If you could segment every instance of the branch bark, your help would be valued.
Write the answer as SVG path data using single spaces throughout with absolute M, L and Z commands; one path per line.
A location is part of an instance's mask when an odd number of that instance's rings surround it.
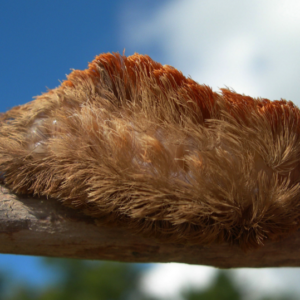
M 262 248 L 245 253 L 239 247 L 225 244 L 205 246 L 190 246 L 179 244 L 167 244 L 161 243 L 154 239 L 145 238 L 131 233 L 123 228 L 116 228 L 96 225 L 94 219 L 84 216 L 80 212 L 63 207 L 59 202 L 51 199 L 20 196 L 15 195 L 3 186 L 0 186 L 0 252 L 4 253 L 45 256 L 87 259 L 111 260 L 131 262 L 179 262 L 183 263 L 207 265 L 224 268 L 243 267 L 267 267 L 290 266 L 300 266 L 300 235 L 299 231 L 278 242 L 268 243 Z

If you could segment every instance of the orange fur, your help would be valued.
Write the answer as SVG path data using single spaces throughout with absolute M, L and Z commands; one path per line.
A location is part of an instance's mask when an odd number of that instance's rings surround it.
M 205 244 L 215 242 L 239 243 L 244 250 L 261 245 L 268 239 L 275 239 L 299 228 L 300 205 L 299 200 L 299 150 L 300 111 L 290 102 L 251 98 L 223 88 L 220 94 L 212 91 L 208 86 L 200 85 L 174 68 L 154 62 L 150 57 L 137 54 L 127 57 L 116 54 L 103 54 L 96 57 L 87 70 L 72 72 L 61 86 L 38 97 L 30 103 L 16 107 L 0 116 L 0 171 L 4 176 L 5 184 L 17 193 L 43 195 L 58 199 L 65 205 L 79 209 L 103 222 L 114 222 L 146 235 L 155 236 L 167 242 L 176 242 L 194 244 Z

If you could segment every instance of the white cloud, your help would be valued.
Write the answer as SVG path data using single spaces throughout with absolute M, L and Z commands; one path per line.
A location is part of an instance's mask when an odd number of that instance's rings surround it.
M 296 268 L 283 268 L 279 269 L 269 268 L 263 269 L 237 269 L 232 271 L 233 279 L 234 277 L 236 283 L 241 287 L 244 292 L 248 300 L 257 299 L 262 297 L 262 295 L 269 295 L 278 297 L 278 295 L 283 294 L 299 295 L 300 293 L 299 278 L 300 274 L 300 270 Z
M 174 0 L 163 3 L 155 11 L 139 10 L 129 6 L 124 12 L 124 29 L 123 36 L 129 41 L 131 48 L 146 49 L 149 55 L 153 52 L 160 53 L 158 60 L 162 63 L 171 64 L 200 83 L 208 84 L 215 90 L 226 85 L 240 93 L 244 93 L 254 97 L 265 97 L 271 100 L 285 98 L 300 106 L 300 86 L 299 82 L 300 66 L 300 20 L 299 16 L 300 6 L 300 0 L 254 0 L 250 1 L 232 0 L 212 0 L 208 1 L 200 0 Z M 177 264 L 166 264 L 157 266 L 146 275 L 144 282 L 145 288 L 160 296 L 175 296 L 180 287 L 188 285 L 196 285 L 200 287 L 211 282 L 215 269 Z M 250 299 L 255 296 L 254 289 L 257 293 L 267 293 L 286 290 L 300 291 L 298 280 L 300 271 L 296 269 L 259 269 L 255 270 L 241 269 L 233 272 L 237 282 L 248 289 Z
M 128 18 L 124 30 L 130 39 L 131 46 L 137 48 L 141 46 L 151 49 L 153 44 L 157 45 L 164 55 L 161 62 L 171 64 L 199 82 L 207 84 L 217 89 L 226 85 L 241 93 L 257 96 L 267 97 L 273 99 L 286 98 L 296 102 L 298 101 L 299 88 L 298 79 L 300 71 L 300 60 L 298 59 L 300 51 L 300 20 L 298 16 L 300 9 L 300 2 L 293 0 L 254 0 L 250 1 L 230 0 L 213 0 L 207 1 L 191 0 L 177 1 L 168 1 L 154 12 L 147 14 L 147 10 L 135 12 L 136 18 L 132 17 Z
M 166 298 L 174 300 L 181 299 L 179 296 L 179 292 L 184 288 L 188 288 L 189 287 L 197 289 L 205 288 L 209 284 L 216 273 L 216 269 L 210 267 L 190 265 L 175 263 L 170 263 L 166 264 L 155 264 L 152 269 L 145 273 L 141 283 L 144 291 L 154 296 L 161 298 Z
M 168 263 L 164 264 L 154 264 L 143 276 L 141 283 L 142 289 L 150 295 L 163 299 L 182 300 L 179 292 L 190 288 L 198 290 L 205 289 L 210 285 L 217 274 L 218 269 L 210 267 L 175 263 Z M 240 269 L 236 269 L 226 270 L 227 274 L 235 283 L 243 294 L 243 299 L 251 300 L 260 299 L 264 296 L 278 297 L 280 295 L 299 295 L 300 291 L 299 280 L 300 270 L 296 268 L 286 268 L 276 269 L 272 268 L 256 269 L 251 269 L 244 268 Z

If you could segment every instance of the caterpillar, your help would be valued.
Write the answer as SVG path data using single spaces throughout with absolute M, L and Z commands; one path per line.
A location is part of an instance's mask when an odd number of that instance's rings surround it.
M 215 93 L 209 86 L 199 84 L 173 67 L 155 62 L 149 56 L 136 54 L 129 57 L 107 53 L 95 57 L 86 70 L 74 70 L 60 86 L 37 97 L 29 103 L 15 107 L 0 115 L 0 169 L 5 185 L 15 193 L 49 197 L 49 201 L 56 199 L 66 206 L 77 209 L 103 223 L 114 223 L 146 236 L 153 236 L 165 242 L 195 245 L 206 245 L 212 243 L 234 243 L 247 250 L 261 246 L 268 240 L 275 240 L 299 228 L 300 208 L 299 172 L 300 156 L 300 111 L 292 102 L 281 100 L 255 99 L 224 88 Z

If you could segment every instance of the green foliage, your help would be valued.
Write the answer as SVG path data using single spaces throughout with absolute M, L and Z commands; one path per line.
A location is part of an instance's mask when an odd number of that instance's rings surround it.
M 241 294 L 234 285 L 233 283 L 228 276 L 226 276 L 224 272 L 219 272 L 219 273 L 215 281 L 211 286 L 204 290 L 199 291 L 191 289 L 192 290 L 184 291 L 183 294 L 183 298 L 186 300 L 208 300 L 212 299 L 233 300 L 237 300 L 242 299 Z
M 100 300 L 160 300 L 152 298 L 141 291 L 139 281 L 140 277 L 146 269 L 142 265 L 136 264 L 131 264 L 107 262 L 61 259 L 45 259 L 44 261 L 47 266 L 53 269 L 57 277 L 55 282 L 40 290 L 21 284 L 8 292 L 5 287 L 9 286 L 10 278 L 0 274 L 0 300 Z M 246 299 L 225 271 L 220 271 L 212 284 L 205 289 L 200 290 L 194 289 L 186 289 L 180 293 L 182 300 L 239 300 Z M 260 298 L 260 300 L 291 300 L 296 299 L 289 295 L 279 295 L 276 297 L 270 297 Z
M 135 265 L 106 262 L 96 262 L 79 260 L 61 259 L 47 259 L 46 263 L 57 271 L 59 277 L 56 284 L 47 288 L 38 295 L 35 295 L 36 299 L 45 300 L 100 300 L 98 299 L 117 300 L 138 299 L 138 278 L 140 271 Z
M 99 263 L 95 262 L 90 262 L 78 260 L 51 260 L 49 263 L 54 265 L 62 275 L 61 281 L 58 285 L 59 289 L 52 288 L 44 294 L 45 300 L 51 299 L 64 300 L 80 300 L 85 299 L 89 300 L 106 299 L 132 299 L 132 294 L 137 288 L 138 281 L 137 281 L 139 273 L 138 269 L 126 264 L 122 264 L 103 262 Z

